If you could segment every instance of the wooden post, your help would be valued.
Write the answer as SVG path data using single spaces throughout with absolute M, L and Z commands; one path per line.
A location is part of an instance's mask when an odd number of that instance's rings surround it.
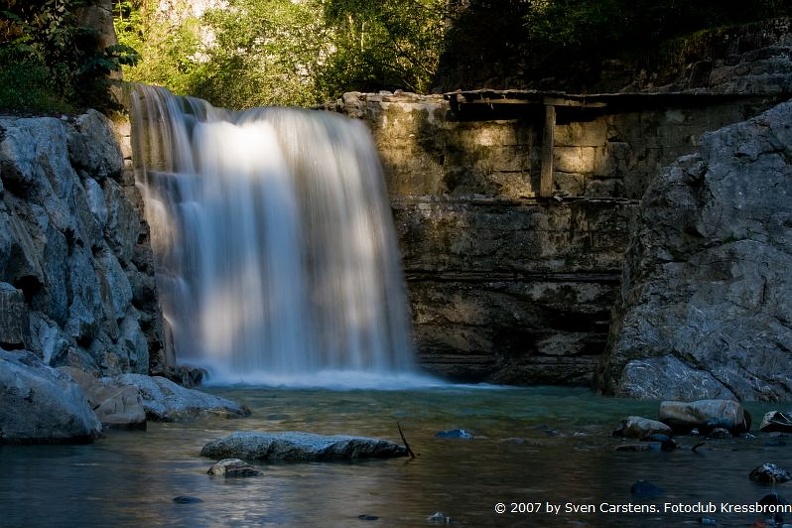
M 552 196 L 553 182 L 553 160 L 554 138 L 554 130 L 556 122 L 556 111 L 554 105 L 550 104 L 545 105 L 545 115 L 540 175 L 539 196 L 543 198 Z

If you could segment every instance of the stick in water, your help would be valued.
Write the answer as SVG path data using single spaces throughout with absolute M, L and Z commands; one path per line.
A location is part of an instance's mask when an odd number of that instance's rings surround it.
M 407 453 L 410 457 L 412 459 L 416 458 L 416 456 L 410 447 L 402 430 L 401 426 L 399 422 L 397 422 L 397 426 L 402 440 L 406 449 Z

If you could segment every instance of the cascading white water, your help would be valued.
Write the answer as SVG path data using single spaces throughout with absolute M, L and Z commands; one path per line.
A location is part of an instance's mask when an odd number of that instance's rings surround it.
M 160 87 L 136 86 L 131 95 L 136 174 L 144 196 L 147 219 L 150 224 L 164 312 L 172 330 L 177 359 L 209 368 L 212 379 L 227 382 L 293 383 L 326 372 L 352 372 L 351 376 L 409 373 L 413 368 L 413 355 L 397 248 L 378 158 L 367 129 L 359 122 L 328 112 L 281 108 L 260 108 L 237 113 L 215 108 L 198 99 L 176 97 Z

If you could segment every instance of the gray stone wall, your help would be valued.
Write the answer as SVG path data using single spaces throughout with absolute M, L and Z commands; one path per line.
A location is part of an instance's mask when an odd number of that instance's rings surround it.
M 420 363 L 428 370 L 454 379 L 519 384 L 544 383 L 589 384 L 598 359 L 605 349 L 612 308 L 617 295 L 631 225 L 639 198 L 661 168 L 696 148 L 703 133 L 758 113 L 773 103 L 772 99 L 740 98 L 612 98 L 605 107 L 583 112 L 559 108 L 554 132 L 552 197 L 538 198 L 544 122 L 544 108 L 522 108 L 522 113 L 496 119 L 461 119 L 442 96 L 348 93 L 339 101 L 337 110 L 369 123 L 383 162 L 404 261 Z

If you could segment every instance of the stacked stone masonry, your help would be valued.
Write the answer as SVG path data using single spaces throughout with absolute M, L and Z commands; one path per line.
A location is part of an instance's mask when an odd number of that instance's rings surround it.
M 454 95 L 420 96 L 408 93 L 382 94 L 346 93 L 335 109 L 368 122 L 382 158 L 404 261 L 420 364 L 429 371 L 458 380 L 522 384 L 542 383 L 587 384 L 605 347 L 612 308 L 618 292 L 631 221 L 640 198 L 654 175 L 677 158 L 695 150 L 702 133 L 751 117 L 778 101 L 770 96 L 719 97 L 660 94 L 656 96 L 602 96 L 605 103 L 591 108 L 557 107 L 552 149 L 552 194 L 546 198 L 539 197 L 545 115 L 543 105 L 474 102 L 463 108 L 452 104 Z

